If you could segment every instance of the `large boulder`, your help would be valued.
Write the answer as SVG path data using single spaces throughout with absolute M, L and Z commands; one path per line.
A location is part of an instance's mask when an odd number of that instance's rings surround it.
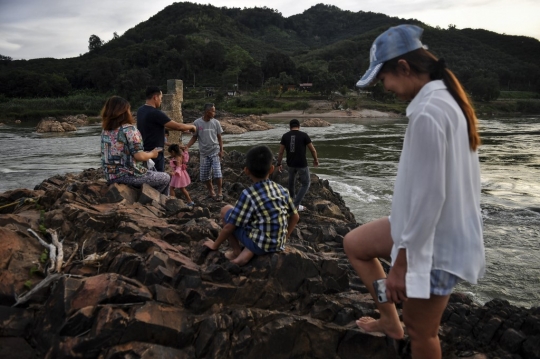
M 55 118 L 51 117 L 47 117 L 42 119 L 38 124 L 36 130 L 38 133 L 55 132 L 63 132 L 76 131 L 76 127 L 68 122 L 58 122 Z
M 301 126 L 306 127 L 327 127 L 332 125 L 330 123 L 319 118 L 309 118 L 301 121 Z

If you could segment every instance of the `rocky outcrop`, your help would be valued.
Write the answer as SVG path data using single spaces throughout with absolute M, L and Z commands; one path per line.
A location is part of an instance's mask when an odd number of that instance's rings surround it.
M 250 131 L 262 131 L 274 128 L 274 127 L 261 119 L 261 116 L 253 115 L 244 116 L 242 115 L 235 115 L 218 109 L 216 112 L 216 118 L 220 122 L 225 134 L 241 134 Z M 201 117 L 202 113 L 198 111 L 182 109 L 185 124 L 186 123 L 192 123 L 196 119 Z
M 47 117 L 42 119 L 38 124 L 36 130 L 38 133 L 53 132 L 61 132 L 76 131 L 76 127 L 68 122 L 58 122 L 55 118 L 51 117 Z
M 79 115 L 74 115 L 66 116 L 61 119 L 61 122 L 66 122 L 76 127 L 86 126 L 89 125 L 88 118 L 89 117 L 83 114 L 77 114 Z
M 330 123 L 319 118 L 309 118 L 307 119 L 306 119 L 301 122 L 301 126 L 306 127 L 327 127 L 332 125 Z
M 342 246 L 343 236 L 358 225 L 339 194 L 333 191 L 328 182 L 312 175 L 312 185 L 303 203 L 307 207 L 284 252 L 256 257 L 242 268 L 232 264 L 224 257 L 225 248 L 212 252 L 201 244 L 208 238 L 215 239 L 219 232 L 219 210 L 226 202 L 233 203 L 250 181 L 242 172 L 243 154 L 233 151 L 225 156 L 223 167 L 225 201 L 217 202 L 206 198 L 205 186 L 198 181 L 198 161 L 189 162 L 187 169 L 194 181 L 188 189 L 197 206 L 188 208 L 181 199 L 167 198 L 146 185 L 139 189 L 117 184 L 107 186 L 99 170 L 89 169 L 77 175 L 56 176 L 44 181 L 33 190 L 15 190 L 0 195 L 0 357 L 5 358 L 261 358 L 408 358 L 407 338 L 396 343 L 381 334 L 368 334 L 357 328 L 353 320 L 363 315 L 378 316 L 374 303 L 346 259 Z M 501 301 L 493 301 L 483 306 L 476 305 L 462 295 L 454 295 L 444 315 L 441 335 L 445 357 L 472 357 L 479 353 L 494 354 L 501 358 L 539 358 L 540 313 L 538 308 L 528 309 L 514 308 Z M 50 272 L 49 254 L 27 230 L 32 228 L 47 244 L 52 241 L 43 234 L 54 229 L 62 241 L 64 258 L 59 271 Z M 273 177 L 276 182 L 287 183 L 287 168 Z
M 36 130 L 38 133 L 55 132 L 65 132 L 76 131 L 77 127 L 86 126 L 89 124 L 87 116 L 83 114 L 74 115 L 66 116 L 58 120 L 53 117 L 47 117 L 42 119 L 37 125 Z
M 225 133 L 235 134 L 239 134 L 244 133 L 250 131 L 262 131 L 274 128 L 273 126 L 262 120 L 261 120 L 260 116 L 252 115 L 238 118 L 232 117 L 226 117 L 219 120 L 222 126 Z

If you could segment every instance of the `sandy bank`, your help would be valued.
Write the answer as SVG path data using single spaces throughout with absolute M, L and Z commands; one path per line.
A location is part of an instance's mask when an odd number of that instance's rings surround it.
M 331 110 L 322 112 L 294 110 L 264 115 L 261 116 L 262 119 L 285 118 L 356 118 L 398 118 L 403 116 L 393 113 L 383 112 L 375 110 L 362 109 L 364 110 Z

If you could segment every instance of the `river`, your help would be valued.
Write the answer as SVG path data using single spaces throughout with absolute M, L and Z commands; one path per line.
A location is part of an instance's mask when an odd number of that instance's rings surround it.
M 540 182 L 540 147 L 537 142 L 540 135 L 540 117 L 521 117 L 516 118 L 493 118 L 480 120 L 480 130 L 483 143 L 479 151 L 482 174 L 482 190 L 481 203 L 483 216 L 487 263 L 486 276 L 476 285 L 460 284 L 456 290 L 469 293 L 479 304 L 494 298 L 507 299 L 511 304 L 527 307 L 540 306 Z M 303 128 L 311 137 L 319 155 L 320 167 L 311 170 L 321 178 L 329 180 L 333 189 L 341 194 L 360 224 L 389 214 L 395 177 L 404 134 L 407 124 L 406 119 L 327 119 L 333 126 L 317 128 Z M 18 188 L 32 188 L 43 180 L 57 174 L 82 171 L 87 168 L 99 166 L 100 128 L 96 126 L 79 128 L 75 133 L 53 134 L 38 134 L 31 128 L 18 125 L 0 126 L 0 192 Z M 276 154 L 281 136 L 288 128 L 288 119 L 268 120 L 276 129 L 260 132 L 250 132 L 240 135 L 224 135 L 225 151 L 235 149 L 243 152 L 257 144 L 267 144 Z

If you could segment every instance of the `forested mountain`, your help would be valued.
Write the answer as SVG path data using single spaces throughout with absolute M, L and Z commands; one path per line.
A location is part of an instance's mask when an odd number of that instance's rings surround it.
M 447 29 L 433 28 L 411 19 L 407 20 L 375 13 L 344 11 L 334 6 L 318 4 L 300 14 L 285 18 L 275 10 L 267 8 L 225 8 L 183 2 L 170 5 L 146 21 L 107 42 L 94 35 L 89 37 L 89 51 L 79 57 L 67 59 L 12 60 L 0 55 L 0 97 L 23 97 L 63 96 L 78 90 L 88 89 L 106 93 L 114 92 L 130 99 L 140 99 L 141 90 L 150 84 L 164 85 L 168 78 L 183 79 L 186 86 L 210 86 L 231 90 L 237 83 L 240 90 L 258 90 L 265 84 L 277 83 L 283 85 L 312 82 L 314 89 L 324 93 L 345 86 L 351 88 L 369 65 L 369 49 L 376 36 L 389 27 L 405 23 L 417 24 L 425 29 L 423 40 L 436 55 L 443 57 L 464 83 L 472 82 L 476 79 L 487 79 L 502 89 L 540 91 L 540 42 L 533 38 L 503 35 L 484 30 L 458 29 L 451 25 Z

